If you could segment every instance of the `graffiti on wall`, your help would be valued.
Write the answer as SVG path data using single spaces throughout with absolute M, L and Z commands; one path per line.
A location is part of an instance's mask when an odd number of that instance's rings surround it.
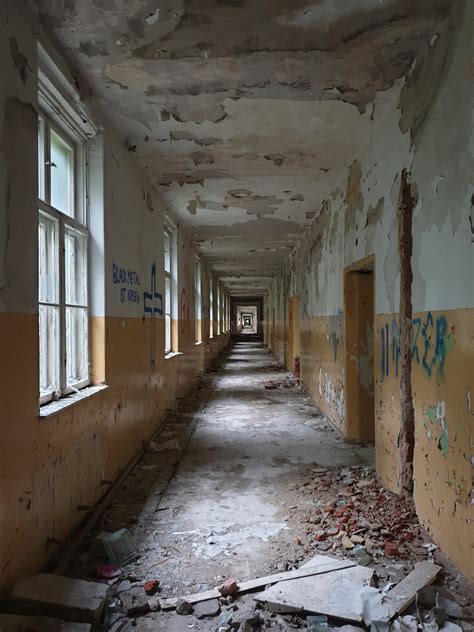
M 443 375 L 446 356 L 455 343 L 453 333 L 448 331 L 448 323 L 445 315 L 434 317 L 432 312 L 428 312 L 424 318 L 419 317 L 412 320 L 412 360 L 414 365 L 421 365 L 429 378 L 434 374 L 439 377 Z M 386 322 L 380 329 L 381 343 L 381 353 L 380 362 L 382 379 L 387 378 L 392 370 L 397 378 L 399 371 L 400 339 L 400 328 L 397 320 L 394 316 L 390 322 Z
M 337 358 L 337 353 L 338 347 L 340 343 L 343 338 L 343 313 L 341 309 L 337 309 L 329 319 L 329 339 L 331 347 L 332 347 L 334 360 L 338 359 Z
M 180 330 L 182 334 L 189 332 L 189 306 L 187 301 L 187 297 L 185 288 L 183 288 L 181 292 L 181 307 Z
M 318 378 L 318 388 L 320 396 L 325 398 L 324 400 L 331 410 L 336 411 L 340 419 L 344 420 L 344 389 L 335 382 L 325 371 L 324 375 L 320 367 Z
M 426 430 L 427 438 L 431 441 L 434 437 L 434 432 L 436 427 L 439 427 L 440 431 L 440 435 L 438 441 L 438 447 L 445 457 L 448 457 L 449 445 L 448 425 L 446 419 L 446 405 L 444 400 L 442 400 L 437 402 L 436 406 L 429 406 L 426 412 L 427 421 L 425 421 L 424 426 Z
M 114 262 L 112 264 L 112 278 L 113 284 L 119 286 L 119 295 L 121 303 L 139 303 L 141 299 L 140 291 L 137 289 L 141 284 L 139 274 L 134 270 L 122 267 Z
M 150 314 L 151 341 L 150 352 L 150 364 L 153 368 L 155 365 L 155 359 L 156 347 L 155 342 L 156 330 L 156 316 L 158 315 L 163 316 L 163 302 L 161 293 L 157 292 L 156 285 L 156 262 L 153 262 L 150 271 L 150 291 L 143 291 L 143 303 L 144 315 Z

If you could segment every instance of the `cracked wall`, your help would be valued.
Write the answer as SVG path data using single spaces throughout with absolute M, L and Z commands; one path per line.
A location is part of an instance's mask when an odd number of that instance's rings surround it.
M 447 31 L 447 0 L 412 2 L 400 0 L 333 3 L 326 1 L 309 4 L 304 0 L 267 0 L 257 3 L 168 0 L 157 5 L 149 0 L 86 3 L 72 0 L 65 6 L 45 0 L 36 0 L 46 27 L 55 35 L 65 54 L 91 81 L 94 101 L 106 106 L 108 118 L 120 131 L 171 209 L 203 240 L 216 233 L 223 239 L 213 259 L 232 287 L 242 285 L 232 272 L 246 272 L 244 261 L 256 246 L 238 238 L 251 230 L 257 241 L 268 240 L 272 249 L 261 253 L 253 267 L 274 275 L 320 207 L 329 190 L 333 189 L 367 137 L 374 133 L 379 118 L 396 105 L 397 92 L 390 92 L 433 38 Z M 279 225 L 286 231 L 285 245 L 278 243 Z M 234 190 L 248 191 L 248 196 L 234 197 Z
M 375 333 L 374 337 L 376 462 L 378 475 L 391 490 L 400 491 L 399 440 L 401 410 L 400 387 L 403 364 L 400 319 L 400 259 L 397 210 L 402 171 L 409 170 L 418 195 L 411 222 L 413 240 L 411 301 L 413 310 L 407 344 L 412 366 L 411 377 L 415 430 L 414 465 L 414 496 L 421 522 L 445 553 L 471 580 L 474 545 L 472 525 L 473 497 L 472 484 L 474 435 L 471 398 L 474 369 L 474 255 L 470 229 L 473 163 L 472 117 L 469 23 L 473 20 L 472 5 L 460 3 L 456 25 L 448 35 L 434 39 L 400 91 L 399 109 L 387 112 L 375 135 L 348 168 L 345 175 L 316 212 L 316 218 L 281 272 L 281 286 L 289 286 L 289 294 L 301 297 L 301 379 L 323 411 L 344 435 L 349 437 L 345 367 L 346 335 L 344 328 L 344 269 L 370 255 L 375 255 Z M 281 359 L 284 355 L 277 340 L 275 348 Z

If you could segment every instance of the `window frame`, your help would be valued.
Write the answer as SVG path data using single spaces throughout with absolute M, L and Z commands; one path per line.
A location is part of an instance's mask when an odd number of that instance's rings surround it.
M 59 383 L 57 388 L 39 394 L 39 402 L 41 406 L 74 393 L 91 384 L 90 297 L 90 253 L 88 147 L 87 137 L 78 126 L 74 124 L 62 109 L 60 104 L 54 101 L 50 93 L 42 90 L 41 80 L 39 86 L 38 145 L 38 226 L 41 215 L 57 223 L 57 240 L 56 267 L 58 274 L 57 284 L 58 290 L 58 301 L 54 305 L 59 309 L 59 327 L 58 356 L 55 360 Z M 69 209 L 73 216 L 51 205 L 51 170 L 54 166 L 51 160 L 51 130 L 72 149 L 72 190 Z M 65 237 L 68 230 L 78 233 L 84 241 L 85 271 L 85 293 L 86 305 L 69 305 L 66 301 L 66 277 Z M 85 310 L 85 331 L 86 343 L 83 349 L 85 353 L 86 376 L 68 385 L 67 366 L 67 342 L 66 324 L 68 307 Z M 38 292 L 38 307 L 54 304 L 42 301 Z M 44 136 L 40 145 L 40 121 L 42 121 Z M 40 191 L 40 182 L 44 182 L 44 191 Z M 40 155 L 40 147 L 43 151 L 43 156 Z M 52 362 L 48 355 L 48 363 Z M 44 194 L 44 200 L 39 196 Z
M 213 285 L 213 278 L 211 273 L 209 276 L 209 337 L 211 340 L 214 336 L 214 308 Z
M 216 302 L 217 310 L 217 335 L 218 337 L 221 333 L 221 290 L 219 281 L 217 281 L 217 298 Z
M 199 257 L 195 255 L 194 268 L 195 278 L 194 276 L 195 288 L 195 340 L 196 344 L 201 343 L 202 341 L 202 276 L 201 262 Z
M 172 233 L 169 226 L 165 223 L 163 235 L 164 235 L 163 250 L 164 287 L 164 307 L 165 329 L 165 348 L 164 353 L 167 355 L 172 352 L 172 313 L 173 303 L 172 280 L 172 253 L 173 249 L 172 242 Z M 169 270 L 167 270 L 166 261 L 166 239 L 168 239 L 169 247 Z M 169 346 L 167 343 L 167 328 L 168 318 L 169 320 Z M 167 300 L 167 284 L 169 284 L 169 300 Z

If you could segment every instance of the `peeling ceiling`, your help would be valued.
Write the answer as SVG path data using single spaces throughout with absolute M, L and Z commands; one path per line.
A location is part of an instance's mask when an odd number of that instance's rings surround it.
M 401 79 L 447 23 L 448 0 L 195 0 L 36 0 L 44 25 L 77 68 L 87 77 L 93 93 L 177 216 L 192 231 L 199 246 L 227 287 L 236 293 L 250 289 L 263 292 L 308 225 L 317 217 L 323 200 L 330 193 L 390 108 L 397 107 Z

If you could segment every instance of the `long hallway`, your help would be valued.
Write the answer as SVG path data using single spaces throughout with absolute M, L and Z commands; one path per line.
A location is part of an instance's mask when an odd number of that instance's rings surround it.
M 92 632 L 210 630 L 247 632 L 276 626 L 278 618 L 266 607 L 256 614 L 255 581 L 275 588 L 262 602 L 305 611 L 299 621 L 278 622 L 281 629 L 310 626 L 309 613 L 370 625 L 380 612 L 361 618 L 361 603 L 346 617 L 325 607 L 312 579 L 305 603 L 292 581 L 353 568 L 375 583 L 376 598 L 392 600 L 384 615 L 399 630 L 397 595 L 417 575 L 417 595 L 431 579 L 472 594 L 474 578 L 474 460 L 473 456 L 474 280 L 472 27 L 474 3 L 462 0 L 271 1 L 218 0 L 3 0 L 0 4 L 0 318 L 0 423 L 4 458 L 0 472 L 0 632 L 17 632 L 33 622 L 8 617 L 53 616 Z M 209 587 L 218 606 L 201 621 L 199 607 L 184 617 L 178 597 L 199 605 Z M 252 582 L 229 604 L 217 590 L 221 578 Z M 291 584 L 297 599 L 272 601 L 281 583 Z M 447 604 L 448 632 L 461 613 Z M 346 597 L 325 589 L 337 607 Z
M 181 410 L 171 419 L 129 481 L 115 505 L 122 519 L 139 522 L 132 526 L 142 554 L 138 573 L 145 578 L 159 560 L 171 554 L 169 561 L 160 567 L 160 575 L 170 572 L 167 590 L 196 592 L 220 574 L 249 578 L 270 571 L 282 556 L 286 562 L 298 529 L 292 507 L 297 505 L 300 512 L 308 510 L 313 501 L 301 487 L 311 474 L 311 468 L 345 466 L 372 466 L 373 448 L 346 444 L 297 386 L 297 382 L 279 367 L 263 344 L 242 342 L 233 346 L 220 367 L 192 396 L 181 404 Z M 147 489 L 143 507 L 130 505 Z M 173 475 L 163 490 L 170 463 L 174 463 Z M 106 517 L 115 519 L 114 509 Z
M 281 368 L 265 346 L 258 342 L 239 342 L 232 345 L 187 398 L 181 401 L 132 473 L 91 535 L 89 554 L 79 557 L 71 573 L 84 577 L 91 576 L 96 559 L 93 553 L 93 537 L 103 531 L 110 532 L 125 527 L 132 533 L 140 556 L 137 562 L 127 565 L 121 580 L 115 583 L 125 607 L 136 612 L 144 598 L 143 582 L 155 578 L 160 580 L 160 598 L 177 597 L 213 588 L 226 578 L 250 579 L 298 567 L 319 552 L 346 559 L 352 555 L 341 543 L 342 536 L 353 531 L 366 536 L 369 526 L 374 541 L 365 540 L 374 565 L 381 559 L 379 576 L 398 581 L 418 556 L 408 549 L 387 560 L 381 551 L 377 537 L 384 541 L 383 527 L 392 528 L 394 519 L 387 507 L 393 502 L 393 514 L 408 515 L 399 509 L 404 502 L 375 483 L 373 472 L 373 446 L 346 443 L 320 413 L 292 375 Z M 195 617 L 159 612 L 137 618 L 138 630 L 216 630 L 218 618 L 199 620 Z M 240 616 L 245 618 L 255 605 L 252 596 L 239 599 Z M 412 515 L 404 526 L 415 534 L 417 524 Z M 344 512 L 337 523 L 331 523 L 335 506 Z M 364 522 L 362 505 L 375 499 Z M 357 518 L 349 527 L 346 506 Z

